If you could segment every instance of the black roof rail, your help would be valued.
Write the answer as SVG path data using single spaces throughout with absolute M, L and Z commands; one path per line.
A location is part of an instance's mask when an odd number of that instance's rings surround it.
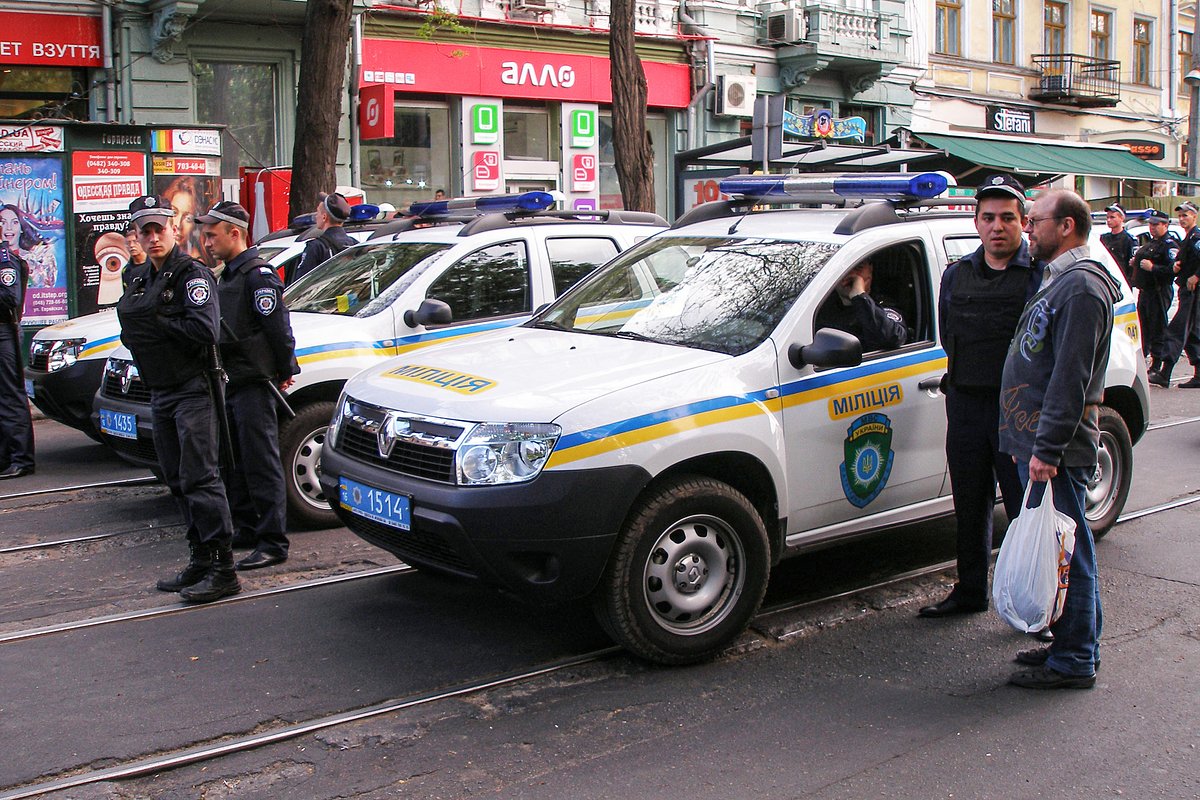
M 667 227 L 668 223 L 660 216 L 651 212 L 616 210 L 546 210 L 530 212 L 510 212 L 487 214 L 472 218 L 458 233 L 459 236 L 469 236 L 480 232 L 510 227 L 543 224 L 559 224 L 585 222 L 608 224 L 635 224 Z

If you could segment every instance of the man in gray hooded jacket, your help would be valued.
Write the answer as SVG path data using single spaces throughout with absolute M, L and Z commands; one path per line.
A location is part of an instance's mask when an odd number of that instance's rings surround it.
M 1091 688 L 1095 683 L 1102 618 L 1094 543 L 1084 512 L 1087 482 L 1097 464 L 1099 405 L 1102 399 L 1113 323 L 1113 305 L 1120 296 L 1120 285 L 1091 255 L 1087 244 L 1091 226 L 1089 206 L 1076 194 L 1066 190 L 1051 190 L 1036 200 L 1026 223 L 1031 255 L 1047 264 L 1041 288 L 1025 308 L 1006 357 L 1001 390 L 1000 450 L 1014 456 L 1022 482 L 1049 482 L 1056 508 L 1076 521 L 1074 554 L 1070 563 L 1068 589 L 1063 614 L 1051 628 L 1055 638 L 1051 646 L 1018 652 L 1016 660 L 1026 666 L 1008 679 L 1014 685 L 1034 689 Z M 1040 502 L 1046 485 L 1031 490 L 1030 505 Z

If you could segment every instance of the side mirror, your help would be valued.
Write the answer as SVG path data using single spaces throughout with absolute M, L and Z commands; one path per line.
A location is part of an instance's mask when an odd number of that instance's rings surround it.
M 452 312 L 450 306 L 443 301 L 433 298 L 425 298 L 416 310 L 406 310 L 403 315 L 403 321 L 408 327 L 413 328 L 420 326 L 428 326 L 432 324 L 449 324 L 452 320 Z
M 788 353 L 789 361 L 797 370 L 807 365 L 819 367 L 847 367 L 856 366 L 862 362 L 862 346 L 860 340 L 852 334 L 832 328 L 822 328 L 815 333 L 812 343 L 808 345 L 793 344 L 789 346 Z

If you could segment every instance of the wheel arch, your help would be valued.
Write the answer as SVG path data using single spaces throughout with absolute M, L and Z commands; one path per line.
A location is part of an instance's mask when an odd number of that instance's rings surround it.
M 1127 386 L 1111 386 L 1106 388 L 1103 399 L 1103 404 L 1111 408 L 1121 416 L 1129 432 L 1132 443 L 1136 444 L 1147 430 L 1148 424 L 1148 418 L 1144 407 L 1133 387 Z
M 336 402 L 346 381 L 329 380 L 306 386 L 302 388 L 288 393 L 289 402 L 294 408 L 316 402 L 326 401 Z

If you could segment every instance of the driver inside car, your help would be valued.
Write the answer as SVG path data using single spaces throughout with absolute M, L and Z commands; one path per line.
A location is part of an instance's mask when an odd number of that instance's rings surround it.
M 817 312 L 814 329 L 831 328 L 851 333 L 861 341 L 863 352 L 898 349 L 907 342 L 908 337 L 906 321 L 895 303 L 885 297 L 872 295 L 874 267 L 870 260 L 864 260 L 849 271 L 838 283 L 834 291 Z

